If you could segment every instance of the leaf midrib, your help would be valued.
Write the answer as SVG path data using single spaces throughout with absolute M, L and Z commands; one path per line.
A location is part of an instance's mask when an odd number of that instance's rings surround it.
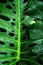
M 21 27 L 20 22 L 20 0 L 18 0 L 18 12 L 17 16 L 18 26 L 18 59 L 17 60 L 21 59 L 20 58 L 20 42 L 21 44 L 20 39 L 20 25 Z

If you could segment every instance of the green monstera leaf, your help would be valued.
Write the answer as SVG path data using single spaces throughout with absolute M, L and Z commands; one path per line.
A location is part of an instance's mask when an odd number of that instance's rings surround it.
M 43 65 L 43 14 L 42 9 L 43 11 L 43 6 L 42 1 L 38 0 L 39 1 L 35 0 L 0 0 L 0 65 Z M 35 9 L 36 7 L 36 11 Z M 34 15 L 33 13 L 34 11 Z M 42 6 L 39 6 L 40 5 Z M 37 12 L 38 11 L 40 12 Z
M 22 38 L 24 36 L 20 36 L 22 35 L 22 32 L 23 34 L 25 30 L 22 29 L 23 26 L 21 25 L 23 24 L 22 20 L 24 16 L 23 13 L 23 11 L 27 3 L 23 3 L 25 2 L 22 0 L 3 0 L 5 1 L 1 0 L 0 1 L 0 65 L 15 65 L 18 60 L 20 60 L 20 50 L 21 42 L 23 41 Z

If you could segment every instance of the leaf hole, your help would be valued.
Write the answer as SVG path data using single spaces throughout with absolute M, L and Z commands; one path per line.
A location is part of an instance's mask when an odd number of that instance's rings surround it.
M 10 47 L 14 47 L 15 45 L 12 43 L 9 44 Z
M 15 4 L 12 4 L 12 6 L 15 6 Z
M 0 18 L 6 21 L 9 21 L 11 19 L 7 17 L 8 16 L 0 15 Z
M 13 22 L 10 23 L 13 25 L 15 25 L 15 23 Z
M 17 40 L 17 36 L 15 39 Z
M 4 33 L 8 31 L 4 30 L 6 29 L 0 28 L 0 32 L 4 32 Z
M 13 11 L 14 14 L 17 14 L 15 13 L 17 12 Z
M 0 54 L 7 55 L 7 53 L 5 52 L 0 52 Z
M 0 44 L 2 45 L 6 44 L 2 41 L 0 41 Z
M 12 53 L 10 54 L 13 56 L 16 54 Z
M 2 62 L 2 64 L 10 63 L 8 62 L 10 61 L 6 61 Z
M 14 35 L 14 33 L 9 33 L 9 35 L 13 37 Z
M 7 5 L 5 6 L 9 9 L 11 9 L 13 8 L 9 5 Z
M 15 19 L 12 20 L 15 21 Z

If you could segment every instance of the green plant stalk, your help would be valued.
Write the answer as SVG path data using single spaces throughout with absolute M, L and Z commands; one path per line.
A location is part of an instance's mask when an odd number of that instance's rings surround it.
M 18 0 L 18 16 L 17 14 L 18 21 L 17 19 L 18 23 L 18 59 L 17 60 L 21 59 L 20 58 L 20 42 L 21 44 L 20 39 L 20 0 Z

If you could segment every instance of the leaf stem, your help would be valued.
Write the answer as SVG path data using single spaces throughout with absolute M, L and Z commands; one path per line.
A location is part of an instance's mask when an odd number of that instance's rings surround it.
M 18 20 L 18 61 L 20 58 L 20 0 L 18 0 L 18 12 L 17 16 Z

